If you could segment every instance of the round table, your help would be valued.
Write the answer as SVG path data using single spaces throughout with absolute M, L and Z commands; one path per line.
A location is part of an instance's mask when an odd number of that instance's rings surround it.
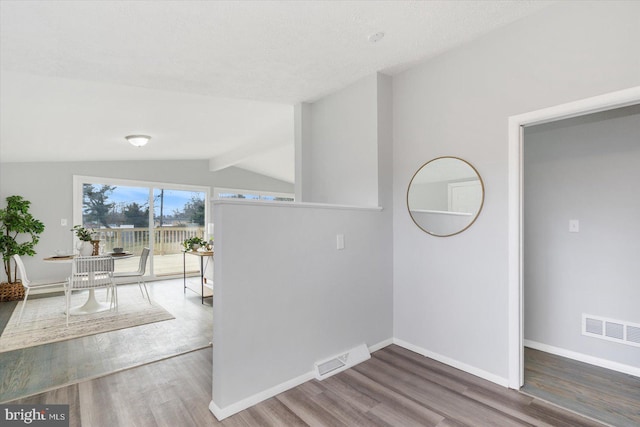
M 110 304 L 98 302 L 95 296 L 95 289 L 89 289 L 89 294 L 87 300 L 83 305 L 74 307 L 69 310 L 69 315 L 82 315 L 95 313 L 108 310 L 110 309 Z M 55 256 L 44 258 L 45 262 L 65 264 L 72 264 L 75 255 L 70 255 L 68 256 Z M 122 255 L 118 254 L 108 253 L 115 259 L 120 259 L 133 257 L 133 254 L 127 252 Z

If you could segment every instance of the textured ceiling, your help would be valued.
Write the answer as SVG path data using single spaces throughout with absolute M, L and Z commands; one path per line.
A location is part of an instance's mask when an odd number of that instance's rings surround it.
M 0 3 L 0 61 L 3 90 L 23 75 L 48 76 L 52 92 L 60 92 L 51 107 L 65 108 L 65 103 L 89 102 L 89 93 L 116 92 L 105 106 L 98 97 L 88 109 L 74 104 L 77 121 L 101 122 L 94 116 L 84 116 L 90 113 L 125 115 L 119 110 L 128 109 L 127 117 L 144 116 L 149 106 L 141 87 L 158 97 L 172 99 L 173 105 L 165 105 L 161 115 L 146 114 L 146 121 L 138 126 L 156 137 L 141 153 L 113 152 L 114 139 L 136 131 L 135 126 L 121 118 L 121 128 L 94 127 L 95 150 L 100 157 L 111 151 L 111 158 L 172 158 L 158 143 L 162 138 L 169 147 L 180 143 L 180 158 L 213 158 L 223 154 L 250 168 L 258 167 L 246 156 L 233 155 L 243 143 L 260 147 L 264 122 L 252 108 L 259 104 L 265 111 L 273 107 L 275 115 L 298 102 L 315 100 L 377 71 L 393 74 L 534 12 L 551 3 L 539 1 L 97 1 L 4 1 Z M 78 159 L 80 150 L 65 151 L 81 143 L 61 134 L 60 127 L 50 123 L 47 128 L 54 133 L 27 128 L 15 129 L 30 122 L 23 120 L 14 121 L 19 109 L 28 109 L 28 103 L 48 102 L 29 89 L 29 84 L 20 95 L 26 99 L 16 100 L 2 93 L 2 119 L 9 113 L 12 121 L 2 120 L 0 154 L 3 161 L 24 161 L 50 158 L 51 143 L 56 146 L 58 159 Z M 166 121 L 172 121 L 171 108 L 175 109 L 176 117 L 189 111 L 193 97 L 210 106 L 212 114 L 221 110 L 240 115 L 234 119 L 195 122 L 189 132 L 178 123 L 171 130 Z M 278 133 L 292 139 L 279 144 L 269 144 L 271 156 L 264 149 L 258 150 L 264 165 L 278 166 L 276 151 L 292 164 L 291 148 L 293 133 L 282 128 Z M 37 149 L 28 155 L 10 147 L 18 143 L 28 142 Z M 386 36 L 377 43 L 370 43 L 366 37 L 381 30 Z M 249 111 L 244 111 L 239 100 L 249 100 Z M 42 116 L 39 123 L 46 127 L 47 116 Z M 292 126 L 292 118 L 279 126 Z M 233 132 L 254 134 L 230 136 Z M 230 109 L 219 106 L 230 101 Z M 65 80 L 79 81 L 76 86 Z M 47 78 L 38 82 L 45 86 Z M 64 92 L 69 85 L 73 90 Z

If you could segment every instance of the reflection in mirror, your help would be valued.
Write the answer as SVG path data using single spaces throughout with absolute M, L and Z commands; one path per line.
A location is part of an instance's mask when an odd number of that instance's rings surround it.
M 414 175 L 409 185 L 407 196 L 407 203 L 410 215 L 418 227 L 430 234 L 443 237 L 457 234 L 465 230 L 472 225 L 482 208 L 484 199 L 484 186 L 481 178 L 475 168 L 467 162 L 461 159 L 453 157 L 439 157 L 424 164 Z

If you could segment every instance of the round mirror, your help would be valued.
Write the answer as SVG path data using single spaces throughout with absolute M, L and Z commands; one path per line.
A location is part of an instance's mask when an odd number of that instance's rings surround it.
M 470 163 L 455 157 L 439 157 L 424 164 L 414 175 L 409 184 L 407 195 L 407 204 L 410 215 L 417 226 L 431 235 L 444 237 L 458 234 L 471 226 L 481 211 L 484 199 L 484 186 L 481 178 L 477 171 Z

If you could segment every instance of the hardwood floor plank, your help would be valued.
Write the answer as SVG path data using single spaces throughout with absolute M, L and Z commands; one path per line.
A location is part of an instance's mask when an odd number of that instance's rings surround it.
M 366 394 L 363 393 L 347 384 L 334 376 L 321 381 L 313 380 L 321 390 L 334 395 L 343 400 L 347 400 L 360 411 L 366 412 L 380 403 L 379 401 Z
M 436 427 L 469 427 L 467 425 L 455 420 L 445 419 Z
M 445 418 L 437 416 L 430 419 L 428 423 L 418 420 L 413 416 L 403 411 L 398 411 L 396 407 L 389 406 L 389 404 L 384 403 L 380 403 L 367 412 L 374 426 L 400 426 L 411 427 L 434 426 L 440 426 Z
M 525 348 L 525 384 L 523 391 L 532 395 L 610 424 L 622 427 L 640 425 L 640 378 L 532 349 Z
M 176 398 L 153 406 L 151 410 L 153 416 L 154 424 L 152 425 L 159 427 L 173 427 L 177 426 L 186 427 L 199 427 L 200 425 L 192 416 L 185 405 L 182 399 Z M 144 424 L 151 426 L 151 420 L 145 420 L 150 424 Z
M 341 398 L 331 393 L 321 393 L 314 398 L 313 402 L 319 406 L 326 409 L 345 426 L 361 426 L 363 427 L 371 425 L 371 421 L 367 418 L 363 412 L 359 410 L 355 405 L 352 405 L 350 401 L 341 399 Z
M 392 389 L 385 384 L 381 384 L 352 368 L 337 375 L 336 378 L 346 382 L 350 386 L 380 402 L 384 402 L 389 407 L 393 408 L 397 411 L 401 411 L 403 415 L 424 426 L 435 426 L 445 418 L 442 415 L 404 395 Z
M 322 393 L 323 389 L 319 386 L 319 381 L 313 380 L 304 383 L 297 387 L 300 391 L 304 393 L 308 396 L 312 398 Z
M 255 417 L 255 414 L 246 410 L 237 414 L 222 421 L 222 425 L 226 427 L 247 427 L 260 426 L 262 422 L 259 418 Z M 269 424 L 265 424 L 265 426 L 269 426 Z M 211 425 L 217 425 L 216 423 Z
M 465 396 L 489 406 L 518 420 L 529 425 L 536 425 L 548 427 L 557 427 L 546 422 L 542 422 L 536 417 L 530 414 L 530 404 L 533 398 L 527 398 L 519 399 L 515 402 L 503 399 L 504 395 L 496 395 L 483 390 L 474 389 L 465 390 Z M 517 391 L 513 391 L 516 396 L 522 396 Z
M 395 379 L 402 382 L 402 389 L 393 386 L 389 387 L 402 392 L 407 396 L 440 414 L 446 418 L 455 419 L 470 425 L 479 425 L 521 426 L 527 424 L 495 409 L 456 393 L 438 384 L 415 377 L 410 373 L 377 358 L 373 358 L 365 364 L 358 365 L 354 369 L 358 371 L 380 383 L 387 384 L 393 384 Z
M 550 424 L 556 427 L 602 427 L 604 424 L 560 408 L 556 406 L 546 402 L 538 400 L 534 400 L 531 404 L 531 408 L 529 412 L 535 416 L 540 420 Z
M 448 372 L 441 372 L 429 367 L 415 359 L 406 355 L 391 351 L 384 349 L 377 352 L 372 356 L 394 366 L 402 366 L 405 371 L 410 372 L 419 377 L 430 382 L 439 384 L 440 386 L 445 387 L 453 392 L 462 393 L 472 384 L 465 384 L 459 377 Z M 419 356 L 423 359 L 425 357 Z
M 595 385 L 603 387 L 602 391 L 608 394 L 613 394 L 631 398 L 635 401 L 640 400 L 639 378 L 623 373 L 603 368 L 536 350 L 527 348 L 525 351 L 525 360 L 527 369 L 536 372 L 542 372 L 548 375 L 553 375 L 566 380 L 570 379 L 573 383 L 579 386 L 591 386 Z
M 249 425 L 256 425 L 268 427 L 277 427 L 285 425 L 287 426 L 298 427 L 307 426 L 307 424 L 285 405 L 282 402 L 275 398 L 270 398 L 260 404 L 246 410 L 247 415 L 251 416 L 253 423 Z
M 86 427 L 138 426 L 142 427 L 171 426 L 281 427 L 286 426 L 363 426 L 404 427 L 419 426 L 460 427 L 507 426 L 602 427 L 599 423 L 584 418 L 515 391 L 506 389 L 403 349 L 391 346 L 373 354 L 371 359 L 323 381 L 312 380 L 219 422 L 208 410 L 211 394 L 211 379 L 212 353 L 211 348 L 196 351 L 32 396 L 22 401 L 30 403 L 66 403 L 70 405 L 71 425 Z
M 445 377 L 452 378 L 456 381 L 460 381 L 460 384 L 469 387 L 474 385 L 482 387 L 490 387 L 496 390 L 505 390 L 502 386 L 495 384 L 473 375 L 469 375 L 465 372 L 461 370 L 421 355 L 412 351 L 396 345 L 392 345 L 381 349 L 387 352 L 400 355 L 406 358 L 414 361 L 420 365 L 432 370 L 436 373 Z
M 312 427 L 319 426 L 346 426 L 346 424 L 342 423 L 334 414 L 315 404 L 305 393 L 295 388 L 278 395 L 276 399 L 289 408 L 295 414 L 307 424 Z

